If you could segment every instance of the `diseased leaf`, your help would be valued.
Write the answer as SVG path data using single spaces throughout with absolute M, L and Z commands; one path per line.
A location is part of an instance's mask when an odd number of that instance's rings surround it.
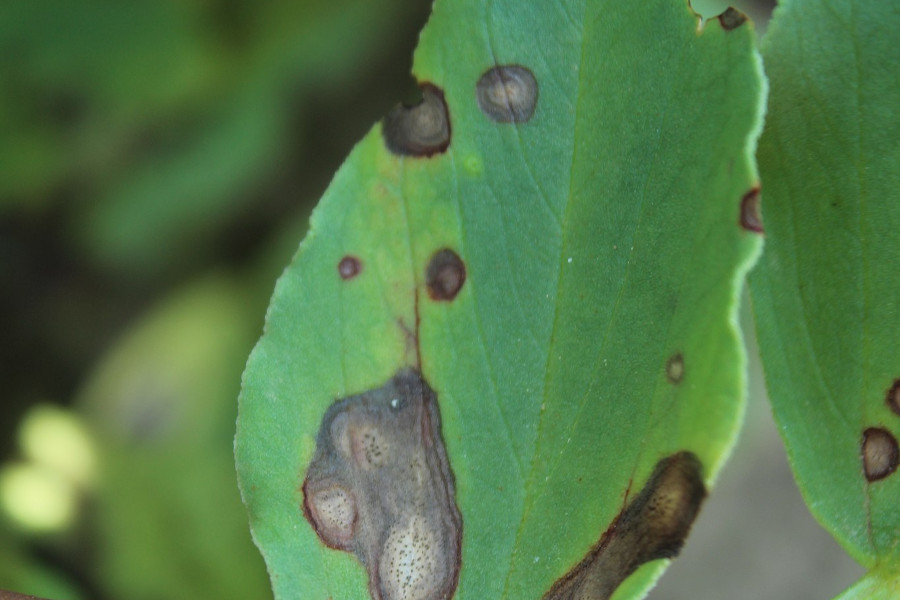
M 726 28 L 716 19 L 701 27 L 685 2 L 658 0 L 625 10 L 615 2 L 520 3 L 516 1 L 438 0 L 415 55 L 413 72 L 424 88 L 422 105 L 393 112 L 354 149 L 312 216 L 310 233 L 275 289 L 265 331 L 245 370 L 235 457 L 255 539 L 266 557 L 277 598 L 438 598 L 455 589 L 454 598 L 557 598 L 551 587 L 585 559 L 606 552 L 603 540 L 615 539 L 617 572 L 597 575 L 591 566 L 573 579 L 610 593 L 621 579 L 648 561 L 676 554 L 705 490 L 715 477 L 738 431 L 743 405 L 743 357 L 734 321 L 739 285 L 760 244 L 758 233 L 741 226 L 741 204 L 757 183 L 750 155 L 761 115 L 762 85 L 750 24 Z M 616 597 L 640 597 L 661 570 L 655 562 L 625 581 Z M 441 477 L 444 451 L 453 479 L 406 489 L 394 475 L 402 470 L 426 483 Z M 648 533 L 657 543 L 622 542 L 646 532 L 635 524 L 646 509 L 661 515 Z M 394 419 L 411 419 L 410 438 L 396 433 Z M 461 517 L 461 541 L 452 525 L 456 509 Z M 449 490 L 453 502 L 436 501 Z
M 885 568 L 896 575 L 900 552 L 900 478 L 892 474 L 898 461 L 900 354 L 897 339 L 900 305 L 896 300 L 897 269 L 900 264 L 900 156 L 897 99 L 900 95 L 900 47 L 896 33 L 900 27 L 900 5 L 838 0 L 818 0 L 807 2 L 787 2 L 777 12 L 763 48 L 772 91 L 766 130 L 760 142 L 759 157 L 764 186 L 764 218 L 768 245 L 762 262 L 750 280 L 763 361 L 772 404 L 798 483 L 812 512 L 854 558 L 867 567 Z

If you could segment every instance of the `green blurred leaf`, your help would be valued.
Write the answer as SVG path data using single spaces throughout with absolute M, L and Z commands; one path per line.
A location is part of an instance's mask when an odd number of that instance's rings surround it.
M 266 329 L 245 370 L 235 456 L 256 542 L 266 557 L 277 598 L 366 599 L 367 574 L 352 555 L 326 548 L 301 512 L 303 482 L 323 416 L 333 400 L 379 387 L 405 366 L 418 367 L 439 396 L 443 430 L 463 522 L 462 567 L 456 598 L 539 598 L 589 551 L 661 458 L 686 449 L 701 458 L 705 483 L 712 483 L 737 434 L 743 409 L 744 361 L 734 321 L 739 285 L 759 246 L 758 236 L 739 227 L 740 200 L 756 182 L 750 153 L 761 118 L 761 76 L 750 25 L 727 31 L 715 20 L 700 30 L 697 17 L 680 1 L 660 0 L 627 10 L 613 2 L 559 4 L 438 0 L 415 57 L 414 74 L 444 91 L 453 133 L 449 149 L 430 158 L 397 156 L 388 151 L 378 126 L 354 149 L 312 216 L 311 229 L 291 267 L 279 281 L 269 311 Z M 528 123 L 497 123 L 479 109 L 475 83 L 492 66 L 517 64 L 529 68 L 539 84 L 539 101 Z M 426 288 L 426 266 L 441 248 L 453 248 L 465 261 L 466 282 L 452 302 L 433 301 Z M 640 597 L 662 570 L 655 562 L 624 584 L 617 598 Z M 337 265 L 349 254 L 360 259 L 360 274 L 342 282 Z
M 900 418 L 886 404 L 889 389 L 900 376 L 900 349 L 896 343 L 900 306 L 896 300 L 897 266 L 900 262 L 900 204 L 896 187 L 900 178 L 900 120 L 895 109 L 900 92 L 900 47 L 896 33 L 900 24 L 900 6 L 841 0 L 820 0 L 809 2 L 789 2 L 777 11 L 763 49 L 772 90 L 767 126 L 760 142 L 759 156 L 765 189 L 765 221 L 768 243 L 764 259 L 751 279 L 761 349 L 771 401 L 798 483 L 812 512 L 853 557 L 868 567 L 889 566 L 896 572 L 900 549 L 900 477 L 868 482 L 864 470 L 862 442 L 867 428 L 883 428 L 895 437 L 900 433 Z
M 342 0 L 338 2 L 276 2 L 264 10 L 254 10 L 248 15 L 241 47 L 220 49 L 220 76 L 229 80 L 228 85 L 200 105 L 179 106 L 188 119 L 161 124 L 161 134 L 172 138 L 171 143 L 163 143 L 161 152 L 152 149 L 136 158 L 121 178 L 114 179 L 97 201 L 76 224 L 92 253 L 107 265 L 155 270 L 197 250 L 198 242 L 208 241 L 228 223 L 240 217 L 267 176 L 285 166 L 282 157 L 291 155 L 289 144 L 297 133 L 298 116 L 314 91 L 344 82 L 353 76 L 361 57 L 390 34 L 391 19 L 403 15 L 404 3 L 395 0 L 377 5 L 359 0 Z
M 79 224 L 92 252 L 106 264 L 134 267 L 159 267 L 177 262 L 179 256 L 190 255 L 199 240 L 205 240 L 234 218 L 268 167 L 277 162 L 276 151 L 284 145 L 283 121 L 285 117 L 278 106 L 272 106 L 274 99 L 264 95 L 256 94 L 235 99 L 232 106 L 222 107 L 203 126 L 197 127 L 176 151 L 148 157 L 130 169 L 123 181 L 115 183 Z
M 138 122 L 155 119 L 174 106 L 207 97 L 221 82 L 226 65 L 217 54 L 215 42 L 198 21 L 200 14 L 187 3 L 172 2 L 99 4 L 87 2 L 9 0 L 0 7 L 0 48 L 4 49 L 0 64 L 0 121 L 4 126 L 0 144 L 0 157 L 13 168 L 3 169 L 0 178 L 0 202 L 39 200 L 65 179 L 98 169 L 98 164 L 114 160 L 127 149 Z
M 72 582 L 68 581 L 62 574 L 55 572 L 49 568 L 40 564 L 32 558 L 22 544 L 14 540 L 12 535 L 0 526 L 0 597 L 4 597 L 2 590 L 8 590 L 58 600 L 80 600 L 83 596 Z
M 207 2 L 168 0 L 149 3 L 119 3 L 114 6 L 85 2 L 11 0 L 0 5 L 0 168 L 0 212 L 42 208 L 65 199 L 68 233 L 93 260 L 120 273 L 152 275 L 180 260 L 198 259 L 223 230 L 254 210 L 253 203 L 278 172 L 304 170 L 308 166 L 286 164 L 289 157 L 314 165 L 319 153 L 313 147 L 307 155 L 296 150 L 305 108 L 365 75 L 372 59 L 389 49 L 401 22 L 410 17 L 415 4 L 407 0 L 374 3 L 364 0 L 251 2 L 247 0 Z
M 237 374 L 254 333 L 256 321 L 241 289 L 221 275 L 196 283 L 153 310 L 110 351 L 80 395 L 80 404 L 95 431 L 101 467 L 94 518 L 99 541 L 97 558 L 92 563 L 96 576 L 110 597 L 140 599 L 261 598 L 269 594 L 262 563 L 250 539 L 229 453 L 236 410 L 233 399 L 238 387 Z

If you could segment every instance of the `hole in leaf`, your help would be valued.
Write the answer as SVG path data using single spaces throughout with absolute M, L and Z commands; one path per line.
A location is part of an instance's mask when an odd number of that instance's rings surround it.
M 696 456 L 689 452 L 680 452 L 659 461 L 644 488 L 614 521 L 581 562 L 555 583 L 545 595 L 543 600 L 565 600 L 587 598 L 594 600 L 604 600 L 610 598 L 621 583 L 641 565 L 651 560 L 675 557 L 679 552 L 706 495 L 701 473 L 702 467 Z
M 450 301 L 454 299 L 464 284 L 466 277 L 465 265 L 460 257 L 452 250 L 444 248 L 435 253 L 428 264 L 426 271 L 426 281 L 429 297 L 434 300 L 441 301 Z
M 880 480 L 890 475 L 896 470 L 900 457 L 897 440 L 887 429 L 871 427 L 863 431 L 862 454 L 864 472 L 868 481 L 872 482 Z
M 422 101 L 414 106 L 399 105 L 388 113 L 382 122 L 382 133 L 387 147 L 392 153 L 403 156 L 413 156 L 428 157 L 446 150 L 450 142 L 450 122 L 449 115 L 442 91 L 434 85 L 424 84 L 422 88 Z
M 497 122 L 506 123 L 512 122 L 521 123 L 527 122 L 533 115 L 538 98 L 538 84 L 531 70 L 519 65 L 496 66 L 485 72 L 480 78 L 476 86 L 477 101 L 482 112 L 491 119 Z
M 461 516 L 455 502 L 454 480 L 441 435 L 441 424 L 436 395 L 417 371 L 407 369 L 400 372 L 382 386 L 335 402 L 326 412 L 319 430 L 316 449 L 303 483 L 304 513 L 324 543 L 332 547 L 352 552 L 367 569 L 371 597 L 380 600 L 436 600 L 451 597 L 457 585 L 460 565 Z

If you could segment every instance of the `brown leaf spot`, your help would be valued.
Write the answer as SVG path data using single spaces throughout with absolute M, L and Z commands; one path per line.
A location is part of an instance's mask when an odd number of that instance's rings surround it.
M 357 517 L 356 502 L 351 493 L 339 486 L 335 485 L 316 490 L 308 495 L 304 505 L 307 516 L 314 525 L 319 536 L 331 547 L 342 549 L 348 549 L 352 541 Z
M 666 376 L 670 383 L 677 385 L 683 380 L 685 368 L 682 353 L 677 353 L 668 359 L 666 366 Z
M 544 596 L 544 600 L 605 600 L 611 597 L 620 584 L 641 565 L 651 560 L 675 557 L 679 552 L 706 495 L 701 473 L 702 465 L 692 452 L 680 452 L 659 461 L 647 483 L 638 495 L 615 520 L 581 562 L 556 582 Z
M 460 291 L 466 279 L 466 270 L 462 259 L 452 250 L 446 248 L 434 253 L 426 269 L 426 281 L 429 297 L 434 300 L 441 301 L 452 301 Z
M 760 187 L 757 185 L 746 193 L 742 198 L 740 208 L 740 226 L 746 230 L 758 233 L 764 233 L 763 225 L 760 210 Z
M 338 265 L 338 270 L 340 277 L 344 280 L 348 280 L 357 276 L 361 271 L 362 265 L 359 259 L 355 256 L 347 255 L 342 258 Z
M 748 20 L 748 17 L 742 12 L 732 7 L 728 7 L 718 18 L 719 22 L 724 30 L 729 31 L 733 30 L 742 25 Z
M 353 553 L 368 571 L 370 594 L 374 600 L 437 600 L 451 597 L 457 585 L 461 558 L 462 517 L 455 503 L 454 480 L 442 438 L 437 396 L 417 371 L 406 368 L 380 387 L 336 401 L 324 415 L 318 435 L 316 450 L 303 483 L 304 514 L 324 543 L 331 547 Z
M 503 123 L 524 123 L 532 118 L 538 99 L 538 87 L 537 80 L 529 69 L 520 65 L 505 65 L 492 68 L 485 72 L 479 79 L 476 86 L 477 101 L 482 112 L 492 120 Z
M 899 456 L 897 439 L 885 428 L 870 427 L 863 432 L 862 449 L 862 457 L 864 472 L 868 481 L 872 482 L 880 480 L 892 474 L 897 469 Z
M 896 414 L 900 415 L 900 379 L 895 379 L 891 387 L 887 392 L 886 397 L 886 403 L 891 410 Z
M 428 157 L 445 151 L 449 145 L 451 136 L 449 112 L 442 91 L 434 85 L 424 84 L 422 88 L 422 101 L 414 106 L 399 105 L 388 113 L 382 122 L 382 133 L 386 146 L 392 153 L 403 156 Z

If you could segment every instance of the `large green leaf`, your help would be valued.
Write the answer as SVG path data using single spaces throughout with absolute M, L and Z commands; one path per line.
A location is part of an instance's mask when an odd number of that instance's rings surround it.
M 751 152 L 761 116 L 762 85 L 751 27 L 733 17 L 699 26 L 698 19 L 681 0 L 657 0 L 624 10 L 617 2 L 522 3 L 517 1 L 438 0 L 414 59 L 414 74 L 425 86 L 419 111 L 394 113 L 355 148 L 313 215 L 309 234 L 275 290 L 264 334 L 246 368 L 236 442 L 236 463 L 256 542 L 265 555 L 277 598 L 366 598 L 369 575 L 353 554 L 327 548 L 303 514 L 304 484 L 346 468 L 332 439 L 343 439 L 336 415 L 377 410 L 409 382 L 410 374 L 391 380 L 406 367 L 418 369 L 437 396 L 443 439 L 455 481 L 455 501 L 462 518 L 461 565 L 456 598 L 540 598 L 590 551 L 620 512 L 619 540 L 628 538 L 629 511 L 641 506 L 641 490 L 660 459 L 686 450 L 700 459 L 703 480 L 710 485 L 731 446 L 743 413 L 743 357 L 734 321 L 739 285 L 760 244 L 756 232 L 740 227 L 741 199 L 755 197 Z M 332 491 L 333 523 L 319 528 L 332 545 L 361 543 L 372 520 L 371 488 Z M 485 74 L 500 64 L 525 85 L 510 91 L 515 111 L 489 106 Z M 639 596 L 662 569 L 654 562 L 625 584 L 621 597 Z M 409 144 L 405 134 L 436 124 L 434 143 Z M 443 96 L 449 116 L 450 145 L 442 151 L 440 119 Z M 406 480 L 381 490 L 401 506 Z M 603 576 L 612 588 L 638 560 Z M 529 72 L 540 90 L 530 117 Z M 395 458 L 415 470 L 421 462 L 400 452 Z M 387 445 L 404 443 L 409 431 L 396 430 Z M 349 497 L 357 500 L 361 524 L 352 520 Z M 440 451 L 423 451 L 429 466 L 439 462 Z M 379 555 L 368 555 L 369 569 L 377 574 Z M 433 467 L 423 478 L 440 478 L 445 472 Z M 387 546 L 395 529 L 377 532 Z M 681 454 L 668 464 L 693 465 Z M 403 113 L 424 117 L 404 123 Z M 443 524 L 455 522 L 448 507 Z
M 768 240 L 765 256 L 751 280 L 762 355 L 774 411 L 784 437 L 797 480 L 814 515 L 858 561 L 869 567 L 895 571 L 900 557 L 900 514 L 896 509 L 900 495 L 900 478 L 886 474 L 896 465 L 896 437 L 900 432 L 900 410 L 896 389 L 900 371 L 900 347 L 896 344 L 900 307 L 896 299 L 897 268 L 900 263 L 900 204 L 897 188 L 900 177 L 900 121 L 896 109 L 900 91 L 900 37 L 900 5 L 838 0 L 788 2 L 777 11 L 763 50 L 772 91 L 766 130 L 760 142 L 759 157 L 765 192 L 765 224 Z

